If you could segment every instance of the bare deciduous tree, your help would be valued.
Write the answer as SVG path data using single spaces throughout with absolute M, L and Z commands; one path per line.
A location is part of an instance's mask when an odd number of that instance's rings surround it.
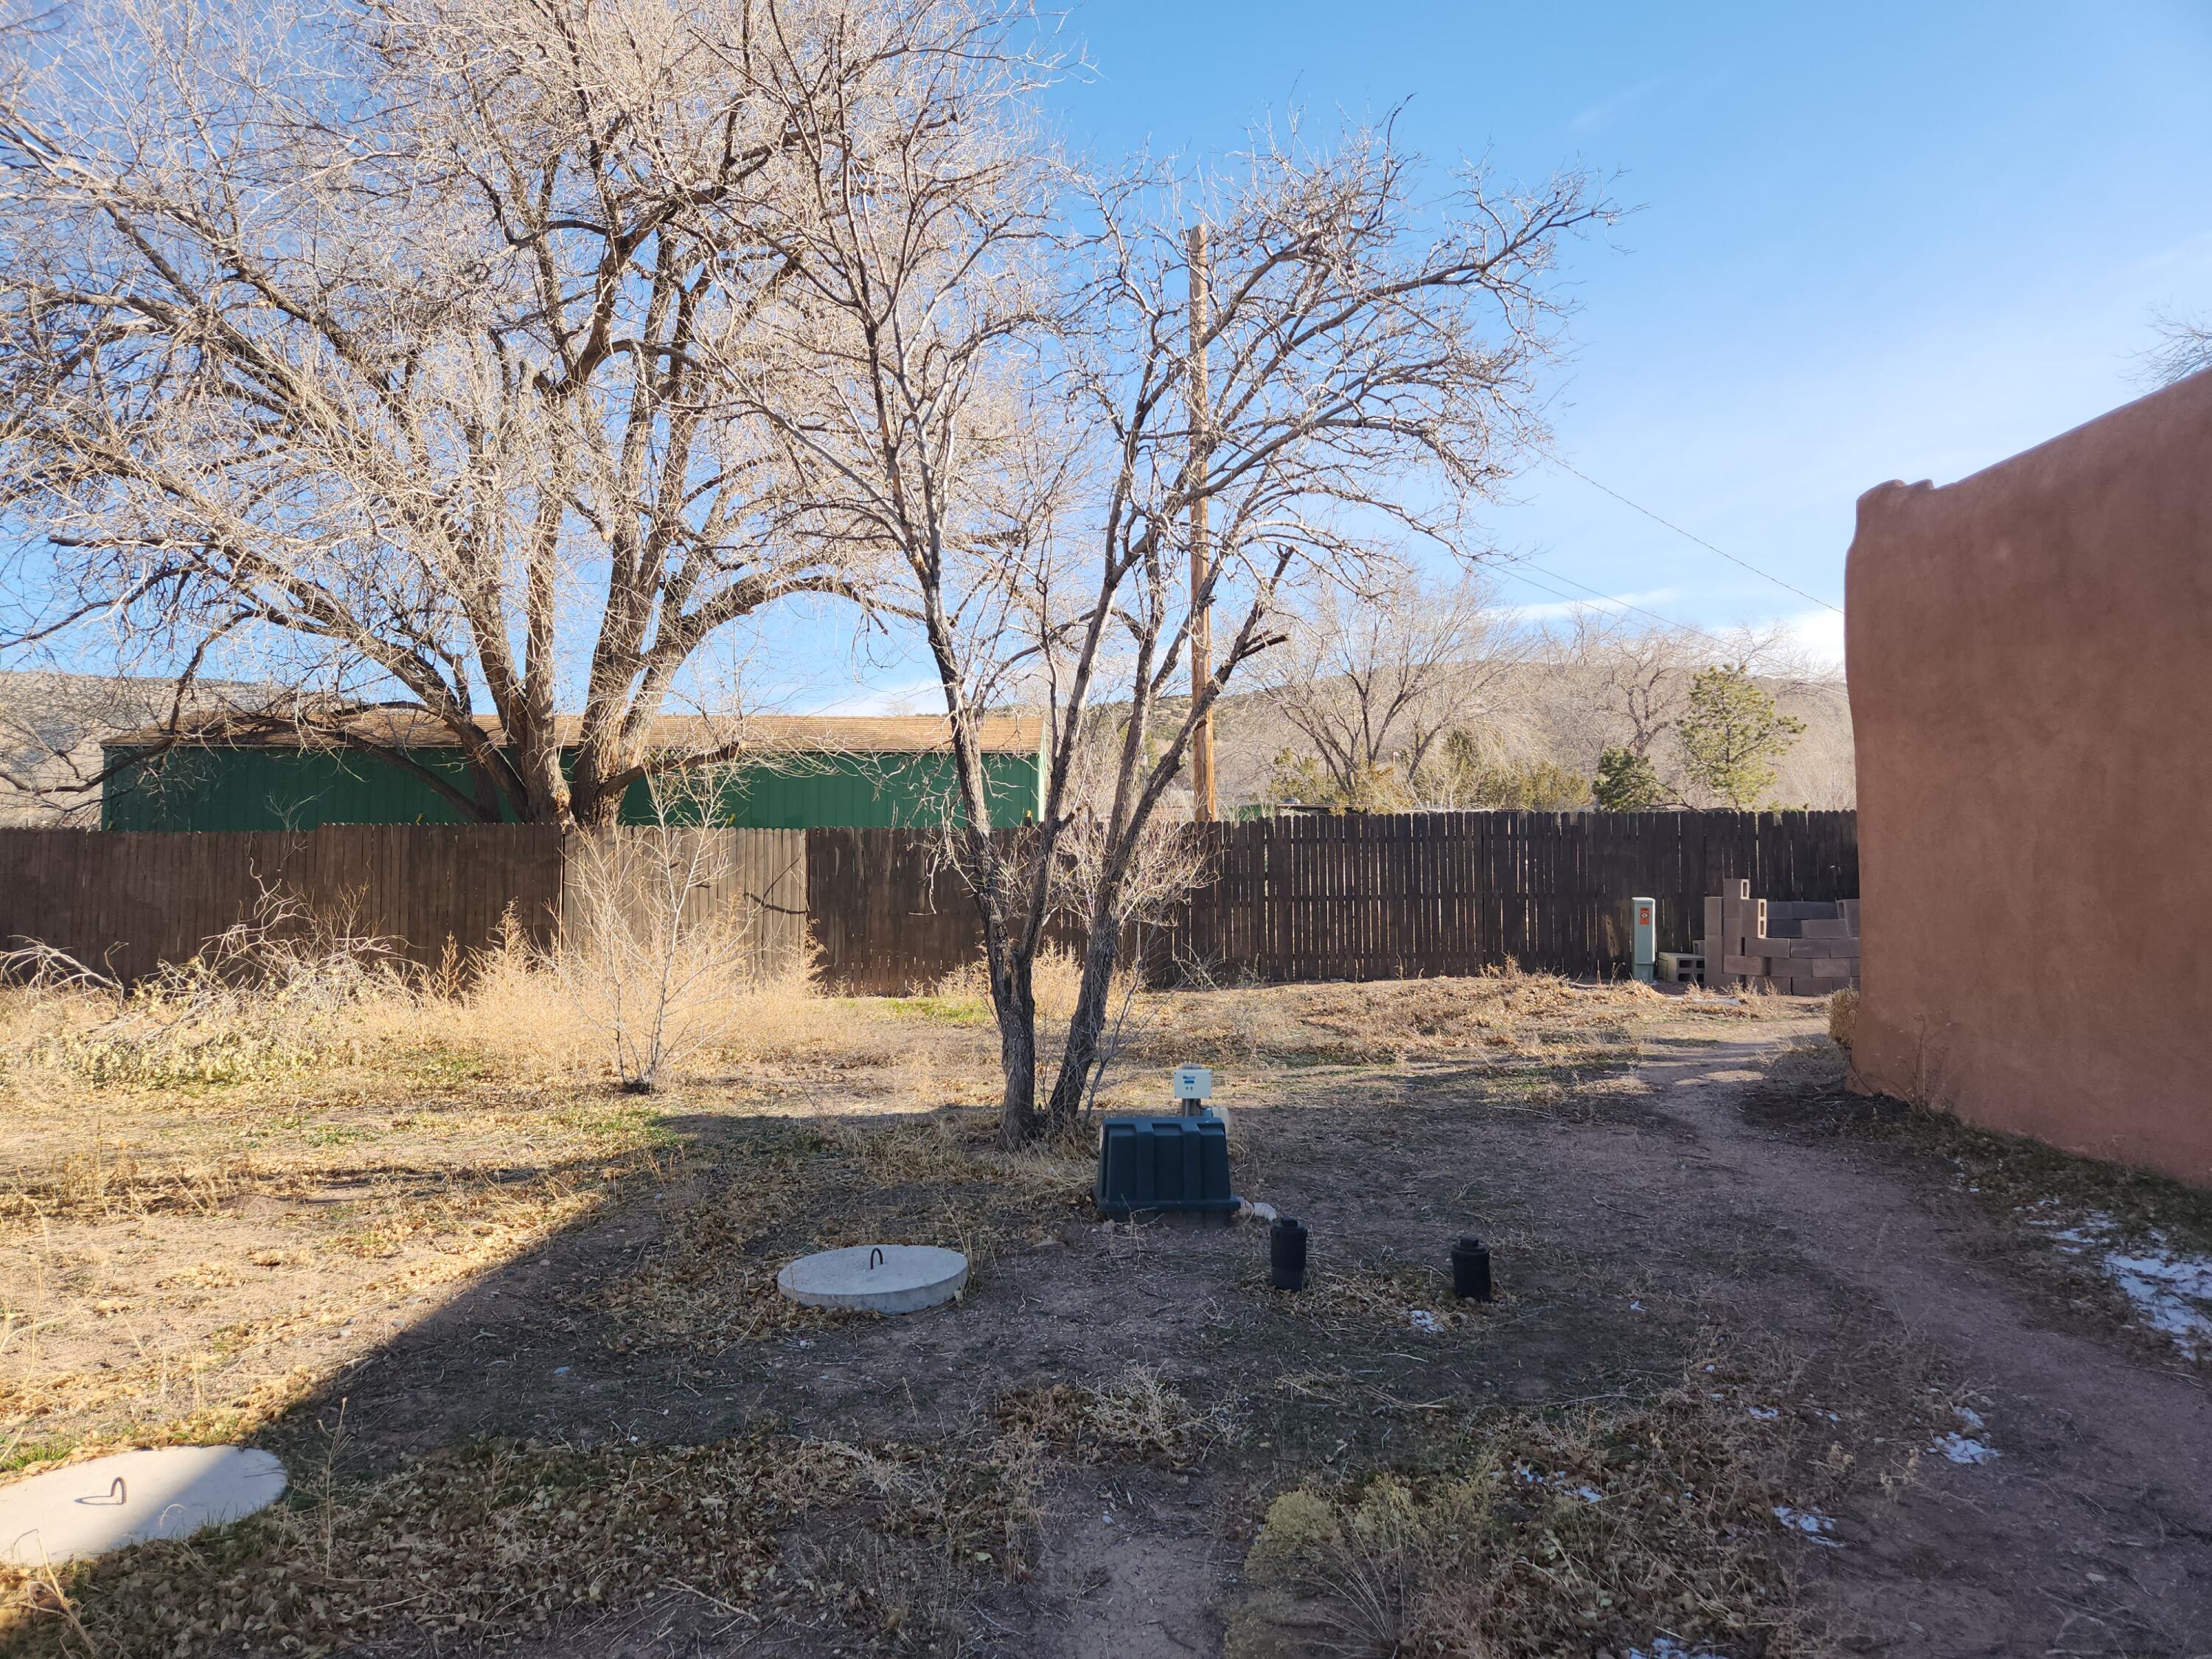
M 2158 386 L 2172 385 L 2191 375 L 2212 368 L 2212 316 L 2190 316 L 2177 313 L 2160 313 L 2153 319 L 2160 340 L 2159 345 L 2145 355 L 2148 378 Z
M 1413 536 L 1452 540 L 1462 506 L 1496 485 L 1534 428 L 1533 386 L 1555 313 L 1543 285 L 1559 239 L 1604 214 L 1577 175 L 1515 195 L 1473 172 L 1431 198 L 1425 170 L 1384 132 L 1353 131 L 1329 150 L 1264 136 L 1235 167 L 1201 179 L 1154 168 L 1107 180 L 1056 179 L 1036 139 L 1029 96 L 1038 65 L 1001 43 L 915 94 L 891 157 L 870 161 L 842 124 L 808 128 L 824 209 L 788 256 L 796 275 L 764 319 L 803 346 L 813 384 L 763 386 L 762 398 L 825 546 L 881 552 L 895 573 L 892 604 L 915 624 L 944 690 L 961 783 L 957 862 L 979 903 L 1005 1075 L 1004 1137 L 1018 1143 L 1037 1128 L 1034 963 L 1083 822 L 1086 941 L 1080 991 L 1049 1102 L 1053 1123 L 1073 1121 L 1097 1058 L 1129 885 L 1199 724 L 1243 665 L 1273 642 L 1290 593 L 1316 582 L 1361 583 L 1370 544 L 1347 526 L 1359 516 L 1393 518 Z M 984 711 L 1018 696 L 1046 713 L 1046 786 L 1037 822 L 994 837 L 975 732 Z M 1196 504 L 1207 504 L 1219 550 L 1195 599 L 1213 616 L 1214 668 L 1193 698 L 1164 702 L 1184 666 L 1193 620 L 1186 535 Z M 1188 224 L 1207 221 L 1213 296 L 1204 397 L 1189 396 Z M 1079 755 L 1110 703 L 1117 740 L 1099 805 L 1079 784 Z
M 21 644 L 95 625 L 189 681 L 211 663 L 300 689 L 292 715 L 342 744 L 362 703 L 398 702 L 441 721 L 468 759 L 469 785 L 424 778 L 470 814 L 586 824 L 610 821 L 626 788 L 654 765 L 721 758 L 649 753 L 650 721 L 702 647 L 734 623 L 791 594 L 850 592 L 860 575 L 842 547 L 782 533 L 775 451 L 744 422 L 732 386 L 775 373 L 755 349 L 754 319 L 793 280 L 788 222 L 818 211 L 821 186 L 793 122 L 793 92 L 833 110 L 863 149 L 899 128 L 909 90 L 959 48 L 930 0 L 381 0 L 335 7 L 240 7 L 214 0 L 116 0 L 15 40 L 0 101 L 0 509 L 24 526 L 15 589 L 51 597 L 10 631 Z M 566 769 L 554 716 L 565 698 L 580 713 Z
M 1566 633 L 1555 647 L 1556 659 L 1577 684 L 1577 690 L 1600 720 L 1624 731 L 1625 746 L 1639 757 L 1651 757 L 1656 744 L 1674 728 L 1686 706 L 1691 678 L 1714 647 L 1693 629 L 1627 622 L 1617 613 L 1581 608 L 1573 614 Z
M 1529 653 L 1529 637 L 1497 608 L 1493 586 L 1472 575 L 1448 583 L 1427 583 L 1401 570 L 1389 571 L 1366 593 L 1324 587 L 1285 625 L 1285 641 L 1255 663 L 1254 678 L 1262 696 L 1310 744 L 1340 796 L 1354 799 L 1365 780 L 1388 769 L 1410 781 L 1421 775 L 1447 732 L 1487 719 L 1501 683 Z
M 1553 753 L 1589 773 L 1604 749 L 1617 745 L 1654 764 L 1678 797 L 1683 791 L 1674 738 L 1698 671 L 1720 662 L 1741 667 L 1778 692 L 1790 693 L 1826 683 L 1783 626 L 1745 627 L 1717 635 L 1688 627 L 1632 620 L 1615 612 L 1589 608 L 1576 611 L 1564 631 L 1553 635 L 1544 656 L 1553 684 L 1546 688 L 1553 704 L 1547 744 Z

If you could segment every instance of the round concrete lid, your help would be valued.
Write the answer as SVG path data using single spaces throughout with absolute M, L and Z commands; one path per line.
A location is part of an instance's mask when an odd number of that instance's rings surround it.
M 272 1504 L 287 1488 L 280 1461 L 268 1452 L 228 1445 L 139 1450 L 94 1459 L 0 1487 L 0 1559 L 25 1568 L 88 1558 L 125 1546 L 155 1539 L 185 1537 L 205 1527 L 241 1518 Z
M 902 1245 L 860 1245 L 814 1254 L 793 1261 L 778 1274 L 778 1289 L 786 1296 L 808 1305 L 857 1309 L 884 1314 L 902 1314 L 922 1310 L 950 1300 L 964 1285 L 968 1271 L 967 1259 L 961 1252 L 936 1247 Z

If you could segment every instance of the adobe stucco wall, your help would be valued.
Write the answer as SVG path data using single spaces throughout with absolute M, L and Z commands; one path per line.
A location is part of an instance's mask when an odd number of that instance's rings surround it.
M 1853 1062 L 1863 1086 L 1948 1107 L 1970 1121 L 2212 1185 L 2212 374 L 2205 373 L 1946 488 L 1888 483 L 1862 496 L 1847 573 L 1847 659 L 1858 770 L 1863 978 Z

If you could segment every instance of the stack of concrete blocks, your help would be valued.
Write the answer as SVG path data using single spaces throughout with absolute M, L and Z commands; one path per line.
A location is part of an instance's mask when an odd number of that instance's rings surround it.
M 1779 994 L 1824 995 L 1859 981 L 1858 901 L 1788 902 L 1753 898 L 1749 881 L 1740 881 L 1726 894 L 1705 899 L 1705 935 L 1701 945 L 1708 971 L 1707 983 L 1762 984 Z

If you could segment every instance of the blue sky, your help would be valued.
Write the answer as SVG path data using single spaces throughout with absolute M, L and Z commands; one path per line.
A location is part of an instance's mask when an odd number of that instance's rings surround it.
M 1233 149 L 1251 117 L 1296 102 L 1318 118 L 1405 108 L 1400 131 L 1439 162 L 1487 153 L 1503 172 L 1531 176 L 1573 161 L 1616 178 L 1618 198 L 1641 208 L 1610 239 L 1572 254 L 1574 358 L 1556 378 L 1553 419 L 1562 458 L 1612 489 L 1820 598 L 1838 604 L 1856 495 L 1887 478 L 1953 480 L 2138 396 L 2154 307 L 2212 310 L 2212 3 L 1744 5 L 1324 4 L 1310 0 L 1093 0 L 1067 20 L 1097 73 L 1059 98 L 1071 140 L 1101 153 Z M 1700 625 L 1802 617 L 1808 641 L 1840 650 L 1839 619 L 1670 533 L 1571 476 L 1540 469 L 1488 518 L 1500 543 L 1564 577 Z M 1508 597 L 1545 605 L 1569 585 L 1534 574 Z
M 1824 600 L 1838 603 L 1856 495 L 1887 478 L 1954 480 L 2138 396 L 2156 307 L 2212 313 L 2212 0 L 2105 0 L 2105 3 L 1511 6 L 1407 0 L 1365 7 L 1297 0 L 1090 0 L 1063 24 L 1093 67 L 1054 95 L 1066 138 L 1109 161 L 1140 147 L 1198 156 L 1235 149 L 1252 121 L 1298 105 L 1316 129 L 1402 107 L 1399 131 L 1442 166 L 1486 154 L 1502 173 L 1534 178 L 1566 163 L 1593 169 L 1635 213 L 1609 237 L 1570 250 L 1573 353 L 1551 382 L 1558 454 L 1592 480 Z M 1491 536 L 1520 563 L 1504 596 L 1540 613 L 1592 589 L 1696 626 L 1788 621 L 1816 651 L 1840 656 L 1840 617 L 1729 563 L 1565 471 L 1538 465 L 1486 517 Z M 854 664 L 848 618 L 779 613 L 763 629 L 757 696 L 789 708 L 937 707 L 925 665 L 914 659 Z

